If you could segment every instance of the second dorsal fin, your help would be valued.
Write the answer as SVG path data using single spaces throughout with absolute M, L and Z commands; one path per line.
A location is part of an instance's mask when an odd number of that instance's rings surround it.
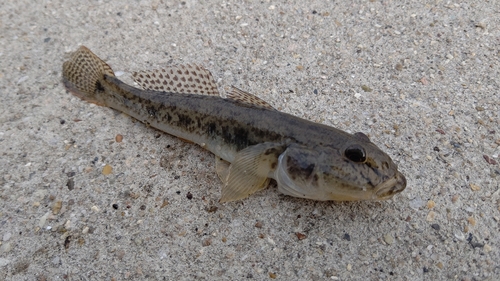
M 272 110 L 276 110 L 276 109 L 266 102 L 258 97 L 251 94 L 247 92 L 241 90 L 233 86 L 232 85 L 229 91 L 226 96 L 227 98 L 244 104 L 250 106 L 259 107 L 268 109 Z
M 146 90 L 170 92 L 190 94 L 208 95 L 215 96 L 220 96 L 217 86 L 210 71 L 198 65 L 193 65 L 188 64 L 184 65 L 171 66 L 161 69 L 141 71 L 133 73 L 132 77 L 139 86 Z

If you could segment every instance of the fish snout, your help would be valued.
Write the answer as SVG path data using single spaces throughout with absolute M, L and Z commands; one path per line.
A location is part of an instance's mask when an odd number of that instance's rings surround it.
M 397 173 L 394 178 L 392 178 L 378 185 L 374 194 L 373 195 L 372 199 L 375 200 L 386 200 L 391 198 L 396 194 L 400 193 L 401 192 L 406 188 L 407 182 L 406 178 L 405 177 L 402 173 L 398 172 Z

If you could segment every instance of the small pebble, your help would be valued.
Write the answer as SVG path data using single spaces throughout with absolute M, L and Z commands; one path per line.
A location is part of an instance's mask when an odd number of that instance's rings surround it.
M 417 197 L 413 199 L 409 202 L 409 206 L 413 209 L 417 210 L 424 205 L 424 201 L 419 197 Z
M 440 229 L 440 225 L 438 224 L 433 224 L 430 226 L 434 229 L 439 231 Z
M 435 212 L 434 211 L 430 211 L 427 216 L 426 219 L 426 220 L 430 222 L 430 221 L 434 221 L 435 216 Z
M 351 241 L 351 237 L 350 236 L 348 233 L 345 233 L 343 237 L 344 240 Z
M 492 250 L 491 246 L 490 246 L 487 244 L 485 244 L 484 247 L 484 251 L 487 253 L 491 251 Z
M 7 232 L 8 233 L 4 233 L 2 240 L 5 242 L 9 240 L 11 237 L 11 233 Z
M 0 247 L 0 252 L 3 253 L 7 253 L 11 251 L 12 249 L 12 244 L 9 242 L 5 243 L 3 243 Z
M 475 24 L 475 26 L 482 29 L 486 29 L 486 24 L 483 22 L 479 22 Z
M 119 143 L 122 142 L 123 138 L 124 137 L 120 134 L 117 134 L 115 137 L 115 141 Z
M 392 245 L 394 243 L 394 239 L 390 233 L 389 233 L 385 235 L 384 236 L 384 240 L 387 244 Z
M 307 238 L 308 237 L 304 234 L 297 232 L 295 234 L 299 240 L 303 240 Z
M 364 92 L 372 92 L 373 90 L 369 87 L 366 85 L 362 85 L 361 87 Z
M 202 241 L 202 246 L 207 247 L 205 246 L 210 246 L 212 244 L 212 240 L 211 238 L 207 238 Z
M 168 201 L 165 199 L 163 199 L 162 206 L 161 204 L 160 208 L 163 208 L 168 205 Z M 216 206 L 214 212 L 218 209 L 217 208 Z
M 477 225 L 476 224 L 476 219 L 475 221 L 474 216 L 473 218 L 472 216 L 467 219 L 467 220 L 469 223 L 470 224 L 473 226 Z
M 52 207 L 52 213 L 55 215 L 57 215 L 61 209 L 62 205 L 62 201 L 58 201 L 54 202 L 54 203 Z
M 430 209 L 434 208 L 435 206 L 435 202 L 433 200 L 429 200 L 427 203 L 427 208 Z
M 256 228 L 262 228 L 263 226 L 262 222 L 258 221 L 257 221 L 255 225 Z
M 483 155 L 483 157 L 488 164 L 495 165 L 497 164 L 496 160 L 495 160 L 491 158 L 487 155 Z
M 461 241 L 464 241 L 465 239 L 465 238 L 464 234 L 460 231 L 456 232 L 455 232 L 454 236 L 456 236 L 454 237 Z
M 91 210 L 94 212 L 98 212 L 99 210 L 99 208 L 98 207 L 94 205 L 94 206 L 91 207 Z
M 477 242 L 471 240 L 470 242 L 469 240 L 469 244 L 474 248 L 483 248 L 484 246 L 484 244 Z
M 0 267 L 3 267 L 9 264 L 10 262 L 10 260 L 4 258 L 0 258 Z
M 470 183 L 472 184 L 469 184 L 471 189 L 474 191 L 479 191 L 481 189 L 478 185 L 474 184 Z
M 108 175 L 111 174 L 113 169 L 112 168 L 110 165 L 106 164 L 103 168 L 102 170 L 102 174 L 104 175 Z
M 74 180 L 75 179 L 71 178 L 67 180 L 66 186 L 67 186 L 69 190 L 73 190 L 74 188 Z
M 210 213 L 216 212 L 218 209 L 218 207 L 216 206 L 209 206 L 211 207 L 207 207 L 205 210 Z
M 46 214 L 41 217 L 39 221 L 38 226 L 41 228 L 45 225 L 46 221 L 50 214 L 50 212 L 47 212 Z
M 268 243 L 272 245 L 275 245 L 276 244 L 274 240 L 272 238 L 268 237 L 267 240 Z

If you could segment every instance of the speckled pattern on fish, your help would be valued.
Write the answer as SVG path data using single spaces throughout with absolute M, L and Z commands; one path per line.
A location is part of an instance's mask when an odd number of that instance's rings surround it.
M 233 87 L 225 99 L 219 96 L 215 82 L 209 71 L 199 66 L 185 65 L 156 70 L 135 73 L 134 78 L 143 90 L 125 84 L 115 77 L 111 68 L 83 45 L 63 66 L 63 81 L 67 89 L 84 100 L 119 110 L 151 126 L 178 137 L 193 142 L 217 155 L 217 171 L 223 182 L 221 202 L 243 199 L 266 186 L 271 178 L 277 181 L 279 191 L 287 195 L 317 200 L 382 200 L 390 198 L 406 188 L 406 180 L 390 157 L 369 140 L 363 133 L 350 134 L 332 127 L 302 119 L 276 110 L 259 98 Z

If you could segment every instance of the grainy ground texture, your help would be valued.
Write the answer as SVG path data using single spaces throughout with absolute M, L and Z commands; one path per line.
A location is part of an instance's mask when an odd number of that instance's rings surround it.
M 5 1 L 0 6 L 0 280 L 500 280 L 500 94 L 500 1 L 402 1 L 380 0 L 348 1 L 138 1 Z M 313 202 L 280 195 L 274 185 L 239 202 L 219 204 L 221 183 L 215 172 L 213 155 L 199 147 L 164 134 L 114 110 L 89 104 L 66 92 L 61 82 L 62 63 L 82 44 L 107 61 L 124 81 L 131 83 L 131 72 L 182 63 L 199 63 L 212 71 L 221 89 L 231 84 L 261 97 L 279 110 L 354 133 L 361 130 L 392 157 L 408 180 L 408 188 L 391 200 L 380 202 Z

